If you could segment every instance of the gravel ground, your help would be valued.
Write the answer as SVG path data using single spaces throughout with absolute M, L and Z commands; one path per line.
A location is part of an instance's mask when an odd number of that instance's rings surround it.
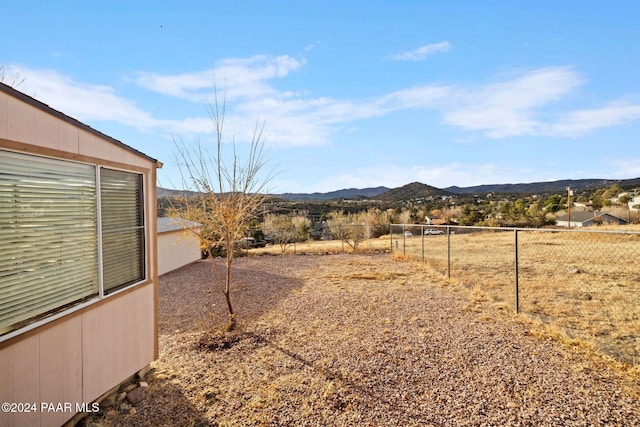
M 476 310 L 469 292 L 450 284 L 420 264 L 395 261 L 388 255 L 268 256 L 236 259 L 232 297 L 237 311 L 238 329 L 229 335 L 221 332 L 227 312 L 221 291 L 211 275 L 211 261 L 202 261 L 160 277 L 160 359 L 154 363 L 146 399 L 132 410 L 109 419 L 104 417 L 100 423 L 110 426 L 224 426 L 228 425 L 365 426 L 545 426 L 640 425 L 640 388 L 637 375 L 617 369 L 580 347 L 540 334 L 536 327 L 505 311 Z

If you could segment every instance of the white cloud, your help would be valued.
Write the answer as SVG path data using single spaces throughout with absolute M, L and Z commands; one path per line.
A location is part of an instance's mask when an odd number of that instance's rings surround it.
M 306 62 L 302 59 L 296 59 L 286 55 L 276 57 L 263 55 L 258 55 L 247 58 L 233 58 L 221 60 L 214 68 L 203 71 L 173 75 L 162 75 L 155 73 L 139 73 L 136 82 L 141 86 L 158 93 L 197 101 L 205 101 L 212 97 L 214 84 L 228 99 L 241 98 L 253 99 L 265 96 L 272 96 L 278 92 L 266 81 L 276 78 L 282 78 L 303 67 Z
M 211 70 L 175 75 L 140 74 L 136 83 L 161 94 L 187 99 L 199 104 L 210 97 L 215 75 L 219 87 L 226 84 L 226 95 L 231 101 L 227 110 L 226 130 L 240 141 L 248 140 L 257 120 L 265 120 L 266 144 L 280 146 L 314 146 L 331 144 L 336 132 L 347 132 L 357 121 L 383 116 L 396 111 L 419 109 L 426 113 L 442 114 L 442 123 L 467 131 L 472 141 L 481 140 L 475 136 L 499 138 L 529 135 L 552 136 L 579 136 L 594 130 L 640 120 L 640 105 L 627 102 L 611 102 L 599 108 L 542 114 L 553 103 L 564 98 L 584 81 L 571 67 L 553 67 L 530 70 L 496 83 L 472 87 L 445 85 L 419 85 L 361 99 L 339 99 L 327 97 L 310 97 L 303 93 L 278 89 L 272 82 L 301 70 L 305 62 L 285 55 L 276 57 L 260 55 L 242 59 L 233 58 L 221 61 Z M 204 108 L 198 116 L 167 119 L 156 117 L 132 100 L 119 95 L 109 86 L 82 83 L 53 71 L 8 67 L 6 72 L 22 74 L 26 79 L 20 89 L 66 114 L 84 121 L 114 121 L 142 130 L 183 135 L 211 134 L 213 128 Z
M 55 109 L 60 111 L 69 116 L 84 122 L 96 121 L 121 123 L 137 129 L 146 131 L 155 130 L 171 133 L 183 133 L 194 134 L 211 132 L 211 120 L 207 117 L 189 117 L 181 119 L 158 119 L 131 100 L 117 95 L 112 87 L 101 85 L 93 85 L 80 82 L 51 70 L 35 70 L 19 67 L 13 67 L 10 69 L 24 77 L 24 81 L 18 89 Z
M 429 56 L 433 55 L 437 53 L 443 53 L 447 52 L 451 49 L 451 45 L 447 40 L 442 42 L 433 44 L 428 44 L 420 47 L 414 50 L 391 56 L 389 59 L 397 61 L 423 61 Z
M 619 159 L 612 161 L 613 167 L 612 169 L 616 171 L 616 176 L 623 178 L 634 177 L 640 177 L 640 158 L 626 158 L 624 159 Z
M 498 138 L 514 136 L 538 134 L 544 126 L 537 118 L 537 108 L 561 98 L 582 83 L 582 78 L 569 68 L 564 67 L 536 69 L 509 81 L 487 85 L 482 87 L 469 89 L 460 89 L 453 95 L 444 109 L 444 123 L 462 128 L 471 131 L 483 131 L 488 137 Z
M 590 132 L 601 128 L 615 126 L 640 120 L 640 105 L 626 102 L 612 102 L 601 108 L 580 110 L 574 111 L 561 115 L 558 121 L 548 127 L 548 134 L 558 136 L 580 136 Z
M 68 115 L 81 120 L 114 121 L 137 127 L 152 127 L 159 123 L 149 114 L 137 106 L 133 101 L 117 96 L 109 86 L 84 84 L 50 70 L 33 70 L 24 68 L 14 67 L 15 71 L 25 78 L 24 83 L 18 88 L 23 92 L 49 105 L 53 108 L 61 111 Z

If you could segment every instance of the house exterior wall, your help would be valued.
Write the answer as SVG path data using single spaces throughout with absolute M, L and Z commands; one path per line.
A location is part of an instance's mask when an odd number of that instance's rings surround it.
M 144 181 L 144 210 L 146 229 L 146 277 L 144 281 L 102 298 L 96 298 L 44 320 L 18 330 L 7 338 L 0 337 L 0 402 L 35 404 L 35 412 L 0 412 L 0 426 L 59 426 L 74 416 L 82 403 L 90 403 L 156 359 L 158 355 L 157 328 L 157 280 L 156 183 L 156 161 L 23 94 L 0 84 L 0 149 L 84 163 L 95 164 L 141 173 Z M 44 403 L 71 405 L 60 411 L 46 411 L 40 406 Z
M 162 232 L 158 234 L 158 274 L 161 275 L 201 259 L 201 252 L 198 241 L 195 237 L 185 233 L 183 230 L 175 230 L 177 231 Z
M 560 227 L 569 227 L 573 228 L 578 227 L 584 227 L 588 226 L 593 225 L 592 221 L 583 222 L 573 221 L 569 224 L 569 221 L 557 220 L 556 225 Z

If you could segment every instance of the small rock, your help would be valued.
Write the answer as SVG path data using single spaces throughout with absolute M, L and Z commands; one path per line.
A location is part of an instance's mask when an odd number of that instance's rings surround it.
M 137 404 L 146 398 L 146 393 L 144 388 L 139 387 L 127 393 L 127 399 L 131 404 L 135 405 Z
M 105 413 L 105 417 L 108 419 L 113 419 L 117 417 L 118 415 L 118 411 L 114 409 L 111 409 Z
M 148 364 L 147 366 L 143 368 L 137 372 L 137 377 L 140 379 L 144 379 L 147 375 L 152 369 Z
M 132 408 L 129 412 L 129 415 L 135 415 L 137 412 L 136 408 Z
M 137 384 L 129 384 L 124 390 L 125 393 L 128 393 L 137 388 Z
M 100 406 L 105 408 L 108 407 L 112 406 L 116 401 L 117 395 L 117 393 L 113 393 L 104 398 L 100 403 Z
M 127 392 L 123 392 L 119 394 L 118 395 L 116 401 L 118 402 L 122 402 L 126 397 Z
M 142 381 L 139 383 L 139 387 L 143 388 L 147 388 L 148 387 L 148 383 L 144 381 Z

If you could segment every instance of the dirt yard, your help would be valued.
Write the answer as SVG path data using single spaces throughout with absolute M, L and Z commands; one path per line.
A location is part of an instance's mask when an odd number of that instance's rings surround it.
M 440 275 L 417 263 L 394 261 L 390 255 L 265 256 L 236 259 L 232 297 L 237 311 L 238 331 L 228 336 L 219 332 L 226 319 L 226 306 L 218 285 L 211 279 L 211 261 L 202 261 L 160 277 L 160 359 L 154 362 L 146 399 L 137 406 L 98 420 L 105 426 L 249 426 L 253 425 L 338 426 L 457 426 L 510 425 L 529 426 L 640 425 L 640 387 L 636 373 L 613 368 L 584 347 L 552 338 L 507 311 L 478 312 L 469 308 L 469 291 L 446 282 Z

